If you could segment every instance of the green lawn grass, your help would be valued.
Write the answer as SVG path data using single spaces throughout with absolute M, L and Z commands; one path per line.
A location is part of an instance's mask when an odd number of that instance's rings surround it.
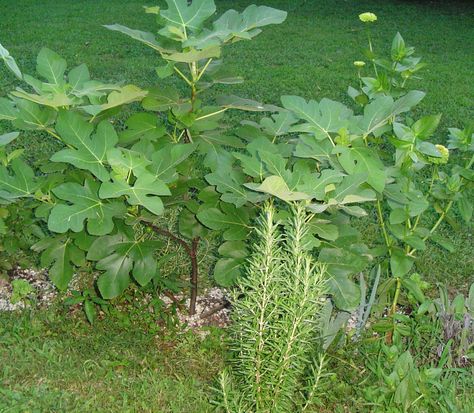
M 176 337 L 163 337 L 150 332 L 145 322 L 126 322 L 116 317 L 107 317 L 106 321 L 97 323 L 93 328 L 84 322 L 81 316 L 77 317 L 55 309 L 31 314 L 0 314 L 0 413 L 49 412 L 62 412 L 127 413 L 141 412 L 178 413 L 189 412 L 204 413 L 210 411 L 209 386 L 215 379 L 222 364 L 220 332 L 215 332 L 202 339 L 191 333 L 182 333 Z
M 294 94 L 317 99 L 327 97 L 348 103 L 347 86 L 355 83 L 356 75 L 352 62 L 361 59 L 366 35 L 357 17 L 360 12 L 371 11 L 379 16 L 372 33 L 376 47 L 387 50 L 396 31 L 400 31 L 408 44 L 415 47 L 428 66 L 412 85 L 429 93 L 415 114 L 444 113 L 436 138 L 440 142 L 446 141 L 446 127 L 462 127 L 473 119 L 474 88 L 471 83 L 474 70 L 474 7 L 473 2 L 386 0 L 263 0 L 257 3 L 289 10 L 289 16 L 284 24 L 269 28 L 252 42 L 241 42 L 227 49 L 224 57 L 247 79 L 246 83 L 226 88 L 228 92 L 278 105 L 280 94 Z M 125 326 L 112 319 L 98 322 L 94 330 L 75 318 L 51 313 L 31 319 L 27 316 L 0 315 L 0 411 L 13 412 L 35 411 L 162 412 L 207 412 L 206 386 L 213 382 L 220 365 L 220 357 L 214 354 L 221 347 L 214 341 L 203 344 L 188 336 L 170 349 L 138 325 Z M 85 62 L 95 78 L 107 81 L 121 81 L 147 87 L 159 83 L 153 68 L 161 63 L 153 51 L 117 33 L 103 29 L 102 24 L 119 23 L 144 30 L 154 30 L 153 17 L 142 12 L 143 0 L 41 0 L 0 0 L 0 41 L 14 55 L 24 72 L 33 74 L 37 52 L 45 45 L 63 55 L 71 66 Z M 463 227 L 456 232 L 443 225 L 441 232 L 455 243 L 456 250 L 452 255 L 432 245 L 420 258 L 417 269 L 429 280 L 446 282 L 461 289 L 473 281 L 472 229 Z M 20 142 L 31 159 L 51 152 L 52 141 L 47 137 L 24 134 Z M 217 0 L 218 14 L 231 7 L 241 10 L 254 0 Z M 15 79 L 1 67 L 0 72 L 0 95 L 15 87 Z M 371 240 L 378 236 L 377 229 L 364 221 L 361 225 Z M 232 121 L 237 121 L 243 114 L 232 114 Z

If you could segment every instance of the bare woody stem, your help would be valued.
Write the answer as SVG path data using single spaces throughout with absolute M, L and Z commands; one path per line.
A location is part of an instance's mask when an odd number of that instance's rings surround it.
M 157 226 L 148 222 L 143 222 L 146 226 L 150 228 L 158 234 L 168 238 L 182 246 L 186 253 L 189 257 L 191 262 L 190 286 L 190 296 L 189 315 L 193 316 L 196 312 L 196 305 L 198 290 L 198 267 L 197 254 L 200 238 L 198 237 L 193 238 L 190 243 L 174 234 L 168 230 Z
M 191 275 L 190 279 L 191 283 L 191 291 L 189 313 L 192 317 L 196 312 L 196 305 L 198 289 L 198 270 L 197 253 L 199 241 L 199 237 L 192 238 L 190 258 L 191 262 Z

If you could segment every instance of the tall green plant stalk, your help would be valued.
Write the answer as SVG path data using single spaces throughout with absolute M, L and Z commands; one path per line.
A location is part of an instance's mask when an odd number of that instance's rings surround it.
M 303 205 L 297 205 L 292 208 L 292 216 L 285 224 L 283 234 L 276 220 L 274 207 L 267 203 L 258 222 L 257 232 L 258 240 L 253 247 L 253 252 L 247 267 L 247 275 L 232 295 L 233 311 L 230 344 L 232 355 L 228 371 L 232 385 L 226 379 L 227 389 L 222 389 L 227 404 L 229 395 L 246 403 L 244 411 L 263 412 L 305 411 L 315 398 L 324 363 L 320 360 L 313 363 L 318 329 L 318 315 L 325 292 L 324 269 L 314 262 L 308 251 L 307 214 Z M 314 378 L 313 372 L 319 372 Z

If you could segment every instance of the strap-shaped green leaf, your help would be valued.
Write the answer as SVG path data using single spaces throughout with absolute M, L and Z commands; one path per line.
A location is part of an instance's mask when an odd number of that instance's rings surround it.
M 159 196 L 169 196 L 171 194 L 167 186 L 161 181 L 157 179 L 154 175 L 148 173 L 139 176 L 134 184 L 132 186 L 123 180 L 116 180 L 113 182 L 104 182 L 101 186 L 99 192 L 100 198 L 104 199 L 125 196 L 129 205 L 140 205 L 157 215 L 161 215 L 164 209 L 163 203 Z
M 58 117 L 56 128 L 63 141 L 73 148 L 64 149 L 56 153 L 52 156 L 51 160 L 55 162 L 65 162 L 89 171 L 102 181 L 106 181 L 110 179 L 108 171 L 105 167 L 107 151 L 117 143 L 118 139 L 117 135 L 112 125 L 108 121 L 103 121 L 98 125 L 96 133 L 92 139 L 91 136 L 93 129 L 93 125 L 88 122 L 79 114 L 75 112 L 65 111 L 61 111 Z
M 53 189 L 53 193 L 60 199 L 68 202 L 63 204 L 57 204 L 51 211 L 48 221 L 48 228 L 54 232 L 63 233 L 69 230 L 76 232 L 84 230 L 84 221 L 87 220 L 87 229 L 90 234 L 95 235 L 104 235 L 110 233 L 114 228 L 113 217 L 124 215 L 126 209 L 123 203 L 119 202 L 105 202 L 98 197 L 99 183 L 87 179 L 83 187 L 77 183 L 65 183 Z

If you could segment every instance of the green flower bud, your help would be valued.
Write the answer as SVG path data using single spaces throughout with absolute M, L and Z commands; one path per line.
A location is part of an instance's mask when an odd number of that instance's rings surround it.
M 449 158 L 449 151 L 445 146 L 438 144 L 434 146 L 436 147 L 436 149 L 440 152 L 441 156 L 442 157 L 429 157 L 429 161 L 434 164 L 445 164 L 448 162 Z
M 361 68 L 365 66 L 365 62 L 363 61 L 355 61 L 353 62 L 354 66 L 355 66 L 359 68 Z
M 365 23 L 374 22 L 377 20 L 377 16 L 373 13 L 369 12 L 364 12 L 366 13 L 359 14 L 359 19 L 363 22 Z

